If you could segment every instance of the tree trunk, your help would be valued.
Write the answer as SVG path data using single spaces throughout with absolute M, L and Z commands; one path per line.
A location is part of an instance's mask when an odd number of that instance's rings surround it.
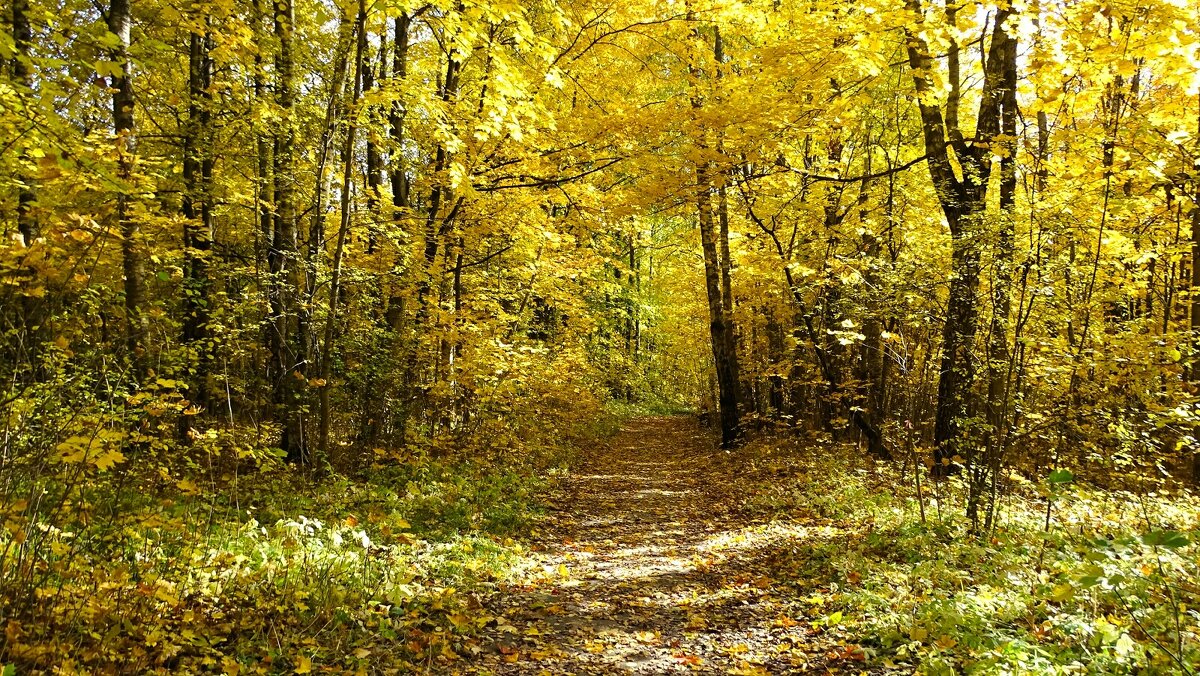
M 979 494 L 990 479 L 993 499 L 995 483 L 1003 457 L 1008 428 L 1009 398 L 1012 363 L 1008 340 L 1010 322 L 1013 275 L 1015 200 L 1017 181 L 1015 158 L 1017 153 L 1016 40 L 1006 35 L 1000 55 L 1004 62 L 998 66 L 1002 73 L 1001 120 L 1001 133 L 1005 139 L 1000 164 L 999 205 L 999 226 L 993 263 L 992 298 L 992 315 L 989 335 L 987 373 L 988 377 L 987 406 L 986 472 L 972 489 L 976 502 L 981 498 Z M 994 510 L 988 507 L 985 528 L 991 528 Z
M 343 256 L 352 220 L 351 216 L 355 139 L 357 130 L 356 111 L 361 92 L 364 54 L 367 42 L 365 29 L 366 17 L 365 0 L 360 0 L 355 31 L 357 36 L 351 99 L 346 111 L 348 122 L 342 153 L 343 177 L 340 200 L 340 222 L 333 257 L 329 290 L 328 309 L 320 360 L 319 403 L 320 407 L 319 428 L 319 447 L 321 458 L 329 460 L 329 436 L 331 420 L 330 398 L 332 369 L 332 349 L 336 331 Z
M 1200 390 L 1200 140 L 1198 142 L 1193 159 L 1193 170 L 1196 174 L 1192 180 L 1191 237 L 1192 241 L 1191 254 L 1190 323 L 1192 347 L 1192 354 L 1189 375 L 1194 390 Z M 1200 485 L 1200 448 L 1194 448 L 1192 458 L 1192 481 Z M 1198 120 L 1198 132 L 1200 132 L 1200 120 Z
M 718 406 L 721 420 L 722 446 L 727 448 L 737 444 L 741 434 L 737 397 L 738 377 L 735 364 L 729 350 L 731 327 L 726 324 L 726 313 L 724 309 L 716 227 L 713 217 L 711 201 L 711 189 L 707 167 L 698 166 L 696 197 L 705 270 L 705 283 L 708 300 L 711 342 L 718 387 Z
M 255 128 L 256 157 L 255 194 L 255 210 L 257 225 L 255 236 L 255 270 L 260 289 L 264 289 L 267 302 L 266 319 L 263 323 L 263 342 L 269 352 L 265 368 L 266 382 L 270 384 L 269 410 L 263 411 L 264 417 L 276 418 L 276 390 L 282 374 L 279 368 L 277 337 L 274 324 L 276 284 L 273 277 L 267 276 L 264 283 L 263 272 L 264 266 L 269 270 L 274 228 L 274 212 L 271 169 L 273 164 L 272 149 L 268 134 L 262 128 Z M 262 50 L 256 50 L 254 55 L 253 94 L 256 107 L 263 105 L 266 99 L 266 85 L 264 59 Z M 261 45 L 265 39 L 265 13 L 262 7 L 262 0 L 253 0 L 253 29 L 255 38 Z
M 407 110 L 403 99 L 393 103 L 389 116 L 390 132 L 392 144 L 390 175 L 393 204 L 398 219 L 401 215 L 401 210 L 410 206 L 409 196 L 410 192 L 406 163 L 403 152 L 405 140 L 404 124 Z M 393 45 L 393 78 L 402 83 L 407 79 L 410 17 L 406 12 L 395 19 L 395 33 Z
M 744 401 L 740 367 L 737 350 L 737 325 L 734 315 L 734 304 L 731 280 L 731 259 L 729 243 L 729 217 L 727 193 L 723 182 L 717 189 L 718 201 L 718 222 L 719 262 L 721 282 L 721 300 L 723 315 L 723 322 L 726 328 L 725 335 L 725 351 L 730 361 L 729 367 L 732 371 L 732 399 L 740 414 Z
M 131 0 L 111 0 L 107 21 L 109 31 L 116 36 L 116 46 L 111 49 L 111 59 L 118 64 L 121 73 L 112 77 L 112 113 L 118 153 L 118 177 L 122 184 L 116 198 L 116 215 L 120 236 L 125 299 L 125 339 L 135 378 L 141 379 L 145 370 L 144 338 L 145 328 L 141 313 L 144 302 L 143 266 L 138 238 L 139 225 L 132 212 L 130 193 L 133 189 L 136 139 L 135 134 L 135 102 L 133 88 L 133 66 L 129 54 L 132 20 Z
M 378 245 L 378 230 L 374 220 L 379 211 L 382 181 L 383 160 L 375 131 L 380 121 L 377 114 L 377 108 L 372 107 L 369 117 L 368 131 L 366 135 L 366 189 L 367 211 L 372 217 L 368 228 L 366 253 L 370 256 L 374 254 Z M 386 77 L 385 57 L 386 41 L 386 30 L 380 41 L 378 68 L 378 78 L 369 63 L 362 68 L 362 90 L 367 93 Z
M 307 364 L 306 347 L 298 327 L 296 300 L 302 289 L 299 275 L 295 196 L 295 148 L 293 31 L 295 21 L 293 0 L 278 0 L 275 5 L 274 21 L 279 50 L 276 59 L 277 90 L 276 98 L 282 119 L 275 138 L 274 169 L 275 208 L 273 237 L 269 254 L 269 263 L 272 276 L 273 354 L 277 375 L 274 389 L 277 418 L 282 424 L 281 446 L 290 462 L 305 463 L 309 460 L 304 421 L 304 396 Z
M 942 349 L 934 434 L 936 443 L 935 460 L 939 467 L 948 467 L 970 456 L 971 418 L 975 410 L 973 391 L 976 373 L 973 350 L 978 324 L 978 292 L 980 272 L 979 229 L 982 204 L 972 199 L 963 205 L 970 209 L 964 212 L 956 204 L 943 208 L 951 225 L 952 239 L 951 275 L 946 317 L 942 332 Z
M 183 176 L 185 187 L 182 205 L 183 216 L 186 220 L 183 228 L 184 258 L 184 310 L 183 341 L 194 351 L 196 371 L 191 384 L 192 402 L 207 408 L 209 401 L 208 381 L 212 346 L 207 344 L 211 282 L 209 278 L 208 265 L 213 235 L 211 192 L 213 161 L 211 149 L 211 94 L 212 62 L 208 55 L 211 41 L 206 28 L 203 33 L 193 32 L 189 40 L 188 120 L 185 132 L 183 154 Z
M 19 94 L 23 97 L 30 94 L 33 85 L 31 64 L 29 63 L 32 32 L 28 14 L 29 10 L 28 0 L 12 0 L 12 33 L 14 53 L 12 64 L 13 81 L 25 89 Z M 31 187 L 31 179 L 26 175 L 18 174 L 17 226 L 26 246 L 32 246 L 39 233 L 34 208 L 36 197 Z
M 722 447 L 728 448 L 737 444 L 741 436 L 740 412 L 738 406 L 739 377 L 736 360 L 736 345 L 731 317 L 732 308 L 726 308 L 720 240 L 724 242 L 722 248 L 728 251 L 727 237 L 721 237 L 713 215 L 711 168 L 708 158 L 701 158 L 696 165 L 696 200 L 705 272 L 705 283 L 709 309 L 711 346 L 714 359 L 718 393 L 718 407 L 722 432 Z M 705 96 L 700 90 L 699 81 L 706 74 L 700 65 L 702 50 L 697 50 L 697 63 L 689 64 L 689 72 L 693 76 L 692 109 L 698 112 L 704 107 Z M 719 29 L 714 26 L 714 43 L 712 52 L 715 78 L 720 78 L 720 64 L 724 57 Z M 697 146 L 703 156 L 709 149 L 705 129 L 700 126 Z M 704 42 L 701 30 L 698 26 L 693 35 L 700 44 Z M 689 9 L 689 20 L 694 20 L 694 16 Z
M 343 99 L 350 52 L 355 40 L 356 23 L 343 14 L 339 26 L 332 81 L 329 88 L 324 121 L 318 147 L 318 156 L 312 212 L 305 255 L 304 278 L 304 299 L 297 309 L 298 343 L 305 354 L 324 354 L 324 348 L 317 345 L 313 314 L 318 303 L 317 296 L 320 271 L 326 244 L 325 197 L 329 189 L 328 169 L 338 126 L 344 115 Z M 322 409 L 319 416 L 318 446 L 322 460 L 328 460 L 323 424 L 324 409 L 328 386 L 327 382 L 320 385 L 318 397 Z M 324 363 L 317 367 L 324 374 Z M 328 381 L 323 374 L 321 380 Z
M 430 295 L 437 272 L 437 262 L 441 239 L 449 223 L 453 220 L 456 207 L 443 217 L 442 210 L 444 199 L 449 189 L 444 173 L 449 166 L 450 155 L 445 145 L 439 143 L 435 152 L 431 175 L 432 185 L 425 216 L 423 253 L 420 277 L 417 284 L 417 303 L 415 327 L 417 333 L 425 329 L 424 325 L 429 316 Z M 446 55 L 446 67 L 444 80 L 439 83 L 439 94 L 444 103 L 449 104 L 457 97 L 460 64 L 454 48 L 450 47 Z M 415 335 L 408 358 L 406 380 L 415 386 L 420 380 L 420 335 Z M 442 346 L 439 341 L 434 366 L 441 363 Z
M 944 118 L 930 79 L 935 61 L 918 27 L 925 22 L 921 0 L 905 0 L 916 26 L 906 27 L 907 53 L 922 123 L 922 133 L 931 178 L 951 234 L 952 244 L 951 275 L 946 316 L 942 333 L 942 352 L 935 423 L 935 472 L 939 474 L 957 470 L 956 457 L 973 463 L 973 441 L 974 389 L 976 376 L 973 349 L 978 326 L 981 229 L 991 165 L 992 148 L 1000 131 L 1000 111 L 1004 82 L 1000 69 L 1008 36 L 1003 29 L 1012 9 L 998 9 L 993 21 L 991 43 L 984 68 L 984 76 L 973 140 L 967 141 L 958 125 L 961 93 L 958 43 L 952 40 L 946 53 L 948 93 Z M 946 8 L 947 23 L 954 24 L 957 7 Z M 952 147 L 963 177 L 958 178 L 949 152 Z

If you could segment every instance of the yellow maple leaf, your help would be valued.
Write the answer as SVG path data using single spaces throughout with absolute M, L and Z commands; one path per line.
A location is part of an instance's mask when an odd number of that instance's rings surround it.
M 125 460 L 125 456 L 119 450 L 111 449 L 96 456 L 92 462 L 99 470 L 104 471 Z

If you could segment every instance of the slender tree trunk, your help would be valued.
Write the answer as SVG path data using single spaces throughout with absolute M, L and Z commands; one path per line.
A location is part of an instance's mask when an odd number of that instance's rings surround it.
M 208 379 L 211 361 L 211 345 L 206 344 L 211 285 L 208 268 L 213 235 L 211 192 L 213 161 L 211 149 L 211 92 L 212 64 L 209 53 L 211 39 L 206 28 L 203 33 L 193 32 L 189 39 L 189 105 L 183 152 L 183 175 L 185 186 L 182 209 L 185 220 L 183 235 L 185 253 L 183 290 L 184 294 L 184 313 L 183 340 L 195 353 L 196 370 L 191 387 L 192 401 L 205 408 L 209 402 Z
M 118 177 L 122 184 L 116 199 L 116 214 L 120 236 L 125 299 L 125 341 L 135 376 L 140 379 L 145 371 L 144 337 L 145 329 L 142 313 L 144 302 L 143 265 L 138 237 L 139 225 L 134 215 L 130 195 L 133 188 L 136 140 L 135 131 L 135 103 L 133 87 L 133 64 L 129 55 L 132 21 L 131 0 L 112 0 L 107 19 L 108 29 L 116 38 L 116 44 L 111 51 L 111 57 L 118 65 L 121 74 L 112 77 L 112 113 L 118 153 Z
M 28 14 L 29 8 L 28 0 L 12 0 L 12 33 L 14 53 L 12 63 L 13 81 L 23 89 L 19 94 L 23 97 L 31 93 L 33 82 L 31 65 L 29 61 L 32 38 L 32 30 Z M 17 226 L 26 246 L 32 246 L 39 233 L 34 208 L 36 197 L 31 187 L 31 178 L 20 173 L 17 178 L 19 184 L 17 207 Z
M 417 303 L 415 327 L 417 333 L 427 328 L 425 324 L 429 317 L 430 296 L 437 273 L 437 264 L 441 238 L 454 216 L 455 207 L 446 215 L 442 214 L 443 203 L 449 188 L 444 174 L 449 165 L 450 155 L 445 145 L 439 144 L 435 151 L 431 179 L 433 183 L 425 216 L 423 254 L 421 271 L 417 286 Z M 445 104 L 450 104 L 457 96 L 460 65 L 455 49 L 451 47 L 447 53 L 445 76 L 439 87 L 440 97 Z M 413 337 L 408 360 L 406 381 L 416 386 L 420 378 L 420 334 Z M 434 368 L 441 363 L 441 342 L 438 342 Z M 423 407 L 423 403 L 417 407 L 418 412 Z
M 741 376 L 737 350 L 737 326 L 734 316 L 734 302 L 731 279 L 731 257 L 729 243 L 729 218 L 728 199 L 725 179 L 728 175 L 728 167 L 722 167 L 722 182 L 717 186 L 719 230 L 718 234 L 722 308 L 724 314 L 725 334 L 725 351 L 730 361 L 729 368 L 733 370 L 732 397 L 734 404 L 739 410 L 743 403 Z M 713 46 L 714 68 L 715 78 L 718 82 L 723 79 L 725 58 L 723 37 L 719 26 L 713 25 Z M 717 149 L 723 157 L 725 153 L 723 139 L 719 139 Z
M 357 36 L 351 99 L 347 108 L 348 123 L 342 152 L 343 177 L 340 202 L 340 221 L 333 256 L 328 303 L 328 310 L 320 361 L 319 402 L 320 406 L 319 429 L 319 446 L 321 458 L 329 459 L 329 436 L 331 420 L 330 398 L 332 369 L 332 355 L 338 317 L 338 306 L 341 287 L 341 271 L 345 247 L 352 221 L 352 205 L 351 194 L 353 187 L 354 151 L 357 128 L 357 107 L 361 92 L 364 53 L 366 46 L 366 9 L 365 0 L 360 0 L 355 31 Z
M 424 235 L 424 251 L 425 273 L 421 289 L 421 301 L 426 302 L 432 280 L 433 270 L 440 244 L 442 224 L 441 213 L 442 205 L 447 192 L 446 177 L 442 175 L 449 166 L 450 155 L 445 146 L 439 144 L 435 152 L 433 167 L 433 180 L 426 217 Z M 445 77 L 441 87 L 441 98 L 446 104 L 456 98 L 460 65 L 455 52 L 452 47 L 447 55 Z
M 696 179 L 695 194 L 705 271 L 705 283 L 709 309 L 711 345 L 718 390 L 718 405 L 722 434 L 722 446 L 728 448 L 737 444 L 741 437 L 741 424 L 738 403 L 739 378 L 736 361 L 736 346 L 733 328 L 730 322 L 731 310 L 726 308 L 722 269 L 721 240 L 720 224 L 714 216 L 712 202 L 713 187 L 710 160 L 702 157 L 696 164 Z M 698 64 L 705 58 L 701 56 L 706 50 L 697 50 L 697 62 L 690 65 L 689 70 L 693 78 L 691 103 L 694 111 L 699 112 L 705 105 L 705 95 L 700 88 L 700 83 L 705 76 L 705 69 Z M 714 77 L 719 78 L 723 51 L 719 30 L 714 26 L 714 44 L 711 52 L 714 62 Z M 700 128 L 696 146 L 703 156 L 709 149 L 705 128 Z M 698 26 L 693 35 L 702 46 L 705 38 Z M 689 20 L 695 16 L 688 10 Z M 727 241 L 723 247 L 728 250 Z
M 255 211 L 257 223 L 255 234 L 255 271 L 260 290 L 264 290 L 267 302 L 265 313 L 266 319 L 262 324 L 264 344 L 269 352 L 265 368 L 266 382 L 270 384 L 269 410 L 263 412 L 267 418 L 276 417 L 276 391 L 282 375 L 277 357 L 281 349 L 276 344 L 279 338 L 274 325 L 276 284 L 270 272 L 274 225 L 274 212 L 271 168 L 273 164 L 272 147 L 268 134 L 260 127 L 255 127 L 256 158 L 255 193 Z M 264 106 L 266 99 L 266 83 L 263 50 L 256 50 L 254 55 L 253 92 L 255 106 Z M 253 0 L 253 31 L 257 42 L 262 45 L 265 41 L 264 28 L 266 18 L 262 6 L 262 0 Z M 264 267 L 268 272 L 264 284 Z
M 275 138 L 274 167 L 275 210 L 273 236 L 269 258 L 274 290 L 272 295 L 275 332 L 273 360 L 278 374 L 275 388 L 277 417 L 282 424 L 281 446 L 288 460 L 295 463 L 308 462 L 308 446 L 304 425 L 304 397 L 307 363 L 306 348 L 297 321 L 296 299 L 301 292 L 296 225 L 295 184 L 295 133 L 294 104 L 295 90 L 293 36 L 295 21 L 293 0 L 278 0 L 275 5 L 274 22 L 279 51 L 276 58 L 276 100 L 282 118 Z
M 404 156 L 405 134 L 404 127 L 407 109 L 405 101 L 401 99 L 393 103 L 389 115 L 389 120 L 392 149 L 390 155 L 390 180 L 392 191 L 392 197 L 397 219 L 403 216 L 402 211 L 410 206 L 410 190 L 407 172 L 407 163 Z M 393 44 L 393 77 L 403 86 L 407 78 L 408 62 L 410 16 L 405 12 L 394 20 L 395 34 Z
M 726 314 L 723 303 L 717 227 L 714 221 L 711 200 L 711 187 L 707 167 L 698 165 L 696 197 L 703 255 L 705 266 L 705 283 L 708 300 L 710 324 L 710 335 L 718 388 L 718 406 L 721 420 L 722 446 L 727 448 L 737 444 L 741 434 L 737 398 L 738 376 L 729 349 L 732 342 L 729 336 L 730 328 L 726 322 Z
M 368 228 L 366 254 L 373 255 L 378 247 L 378 227 L 373 223 L 379 210 L 382 182 L 383 161 L 376 133 L 378 117 L 373 106 L 369 118 L 370 122 L 366 136 L 366 189 L 367 211 L 371 216 L 372 221 Z M 378 65 L 378 78 L 370 63 L 363 66 L 362 88 L 364 92 L 371 90 L 386 78 L 385 54 L 386 48 L 386 30 L 385 35 L 381 36 Z
M 989 332 L 987 372 L 988 385 L 986 410 L 988 423 L 985 447 L 985 471 L 974 471 L 968 515 L 974 523 L 979 519 L 975 511 L 989 480 L 993 488 L 1000 468 L 1008 426 L 1009 385 L 1012 368 L 1008 338 L 1010 330 L 1011 294 L 1013 275 L 1015 200 L 1017 181 L 1015 160 L 1017 151 L 1016 40 L 1006 34 L 1000 56 L 1004 62 L 998 66 L 1002 73 L 1001 118 L 1001 133 L 1005 139 L 1000 164 L 999 207 L 999 225 L 993 262 L 992 297 L 992 314 Z M 991 507 L 987 508 L 985 529 L 990 529 L 993 513 Z
M 390 143 L 387 168 L 392 194 L 391 220 L 395 229 L 401 229 L 410 212 L 410 186 L 405 155 L 405 118 L 407 110 L 406 100 L 402 94 L 388 112 Z M 407 342 L 409 337 L 405 328 L 406 310 L 402 284 L 398 278 L 391 281 L 392 290 L 388 293 L 385 320 L 392 333 L 391 344 L 393 352 L 415 355 L 415 344 Z M 412 17 L 403 11 L 394 21 L 394 33 L 392 45 L 392 77 L 402 91 L 406 84 L 408 70 L 409 30 Z M 406 359 L 402 372 L 399 395 L 400 401 L 392 425 L 399 433 L 402 443 L 413 398 L 413 379 L 415 369 L 409 368 L 416 356 Z M 368 442 L 378 436 L 382 421 L 369 422 Z M 399 270 L 408 263 L 402 254 L 397 256 L 394 266 Z
M 318 354 L 318 350 L 324 350 L 316 342 L 317 332 L 313 315 L 318 303 L 317 294 L 322 261 L 326 246 L 326 212 L 325 197 L 330 188 L 329 167 L 338 125 L 345 115 L 343 101 L 351 48 L 354 46 L 356 23 L 343 13 L 340 21 L 332 80 L 329 88 L 324 121 L 318 147 L 318 155 L 312 212 L 304 259 L 304 283 L 303 300 L 297 308 L 298 343 L 303 354 Z M 318 445 L 323 461 L 328 459 L 321 431 L 318 431 Z M 328 386 L 327 382 L 321 386 L 318 397 L 323 404 Z M 323 372 L 323 364 L 317 367 Z
M 717 212 L 719 228 L 717 233 L 719 245 L 719 262 L 721 282 L 721 296 L 723 316 L 723 322 L 726 328 L 725 335 L 725 351 L 730 361 L 729 367 L 732 371 L 732 397 L 735 405 L 739 410 L 739 414 L 744 403 L 741 379 L 741 372 L 737 349 L 737 325 L 734 315 L 734 303 L 731 279 L 731 257 L 729 243 L 729 215 L 727 193 L 723 183 L 717 188 L 718 206 Z
M 1190 322 L 1192 348 L 1191 367 L 1189 371 L 1192 386 L 1196 390 L 1200 390 L 1200 115 L 1197 117 L 1197 141 L 1193 159 L 1193 170 L 1197 174 L 1192 178 L 1191 237 L 1192 242 L 1191 257 Z M 1192 481 L 1200 485 L 1200 448 L 1194 448 L 1192 458 Z

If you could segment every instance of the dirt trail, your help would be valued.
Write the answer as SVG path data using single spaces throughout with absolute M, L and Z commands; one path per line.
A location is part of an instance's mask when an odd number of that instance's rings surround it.
M 540 533 L 535 549 L 542 578 L 487 600 L 487 610 L 507 619 L 494 630 L 490 643 L 463 673 L 530 674 L 651 674 L 696 673 L 774 674 L 825 671 L 823 652 L 802 612 L 795 585 L 783 589 L 768 572 L 779 560 L 780 548 L 794 545 L 796 531 L 780 533 L 775 526 L 738 522 L 736 465 L 714 447 L 710 435 L 689 418 L 642 418 L 627 423 L 620 433 L 586 459 L 552 498 L 553 516 Z

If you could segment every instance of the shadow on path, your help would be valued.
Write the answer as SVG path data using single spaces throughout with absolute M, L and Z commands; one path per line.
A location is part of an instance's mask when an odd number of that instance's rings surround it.
M 585 461 L 551 498 L 552 514 L 535 544 L 532 580 L 485 600 L 488 611 L 504 618 L 488 631 L 488 642 L 463 673 L 494 674 L 656 674 L 689 673 L 780 674 L 826 671 L 828 654 L 840 648 L 814 626 L 812 592 L 800 582 L 780 582 L 774 572 L 791 567 L 801 543 L 837 535 L 824 528 L 809 532 L 802 524 L 756 523 L 738 517 L 739 487 L 735 467 L 691 418 L 635 419 Z

